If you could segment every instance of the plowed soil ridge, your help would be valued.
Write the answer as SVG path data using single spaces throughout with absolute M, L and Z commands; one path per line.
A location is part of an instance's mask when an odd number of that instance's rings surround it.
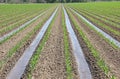
M 33 79 L 66 79 L 66 75 L 65 62 L 64 51 L 63 47 L 64 49 L 63 38 L 63 33 L 61 27 L 62 29 L 61 24 L 62 24 L 61 21 L 61 16 L 60 9 L 57 17 L 58 18 L 56 18 L 53 26 L 52 29 L 50 36 L 47 42 L 46 43 L 44 48 L 42 52 L 41 51 L 40 59 L 39 57 L 38 63 L 32 75 L 33 75 L 32 78 Z

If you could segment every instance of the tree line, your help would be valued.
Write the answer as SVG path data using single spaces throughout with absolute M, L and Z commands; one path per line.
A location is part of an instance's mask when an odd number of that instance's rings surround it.
M 97 1 L 120 1 L 120 0 L 0 0 L 0 3 L 52 3 L 56 2 L 57 4 L 57 2 L 64 3 L 77 2 L 84 2 Z

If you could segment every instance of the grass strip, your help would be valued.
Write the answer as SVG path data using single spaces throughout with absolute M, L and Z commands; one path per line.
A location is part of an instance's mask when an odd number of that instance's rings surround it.
M 78 31 L 79 33 L 82 37 L 84 41 L 88 47 L 91 51 L 92 55 L 96 58 L 98 66 L 102 69 L 107 76 L 111 78 L 109 79 L 115 79 L 117 78 L 113 75 L 111 75 L 109 76 L 108 74 L 110 71 L 109 67 L 106 65 L 103 59 L 101 59 L 99 53 L 90 42 L 89 40 L 80 28 L 79 26 L 74 19 L 71 18 L 74 18 L 72 14 L 69 12 L 69 15 L 72 22 L 75 27 Z

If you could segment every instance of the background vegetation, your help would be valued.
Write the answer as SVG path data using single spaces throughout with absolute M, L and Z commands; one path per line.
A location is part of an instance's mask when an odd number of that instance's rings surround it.
M 0 0 L 0 3 L 52 3 L 57 2 L 55 3 L 59 2 L 64 3 L 77 2 L 85 2 L 98 1 L 120 1 L 120 0 Z

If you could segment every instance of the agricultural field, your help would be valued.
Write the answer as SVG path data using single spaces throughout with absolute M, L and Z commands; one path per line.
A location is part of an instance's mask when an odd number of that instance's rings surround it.
M 59 4 L 61 3 L 47 4 L 0 4 L 0 79 L 120 79 L 120 41 L 120 2 L 92 2 L 88 3 L 73 3 Z

